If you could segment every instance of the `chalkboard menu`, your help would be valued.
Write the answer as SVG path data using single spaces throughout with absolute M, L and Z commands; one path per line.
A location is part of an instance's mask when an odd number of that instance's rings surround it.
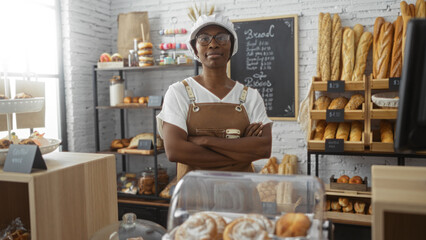
M 266 18 L 237 20 L 233 21 L 238 38 L 238 52 L 231 58 L 230 69 L 231 78 L 238 81 L 247 86 L 257 89 L 263 98 L 268 116 L 274 120 L 293 120 L 297 119 L 298 107 L 298 55 L 297 15 Z

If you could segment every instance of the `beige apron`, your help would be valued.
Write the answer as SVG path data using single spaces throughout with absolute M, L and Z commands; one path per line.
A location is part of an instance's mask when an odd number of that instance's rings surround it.
M 245 86 L 241 93 L 239 100 L 241 104 L 221 103 L 195 103 L 195 96 L 193 93 L 191 88 L 185 80 L 181 81 L 185 86 L 190 101 L 187 119 L 187 124 L 188 136 L 213 136 L 230 139 L 234 138 L 238 138 L 243 135 L 246 128 L 250 124 L 248 116 L 244 106 L 243 105 L 246 99 L 248 88 Z M 240 163 L 236 164 L 230 164 L 229 166 L 221 167 L 204 168 L 201 170 L 231 171 L 254 172 L 251 163 Z M 186 164 L 178 163 L 177 166 L 177 177 L 179 181 L 187 172 L 194 170 L 200 170 L 201 168 L 191 166 Z

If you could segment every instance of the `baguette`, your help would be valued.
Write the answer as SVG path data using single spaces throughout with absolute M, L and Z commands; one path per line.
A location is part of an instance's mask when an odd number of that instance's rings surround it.
M 405 1 L 401 1 L 400 6 L 401 10 L 401 14 L 403 18 L 403 29 L 402 46 L 402 62 L 404 62 L 405 43 L 406 37 L 407 26 L 408 22 L 411 18 L 410 11 L 408 5 Z
M 378 72 L 377 73 L 377 79 L 389 78 L 388 77 L 388 73 L 389 63 L 391 55 L 392 42 L 393 34 L 393 26 L 390 22 L 385 22 L 382 26 L 380 32 L 379 42 L 379 46 L 377 56 L 377 63 L 376 67 Z
M 383 23 L 385 22 L 383 17 L 380 17 L 376 18 L 374 26 L 373 39 L 373 78 L 376 78 L 377 74 L 376 64 L 377 62 L 377 50 L 379 46 L 379 40 L 380 30 Z
M 351 125 L 350 135 L 349 137 L 349 141 L 361 141 L 362 135 L 363 127 L 360 121 L 353 121 Z
M 336 139 L 342 139 L 346 141 L 348 139 L 350 130 L 350 126 L 351 126 L 349 122 L 343 122 L 339 124 L 338 127 L 336 134 Z
M 356 54 L 355 65 L 354 70 L 352 76 L 352 81 L 360 81 L 364 80 L 362 78 L 365 71 L 368 53 L 371 45 L 373 41 L 373 35 L 369 32 L 364 32 L 361 37 L 359 43 Z
M 359 108 L 365 101 L 365 99 L 363 95 L 359 94 L 356 94 L 352 95 L 348 103 L 346 104 L 345 109 L 346 110 L 355 110 Z
M 329 107 L 331 100 L 328 96 L 322 95 L 324 96 L 320 96 L 314 103 L 314 110 L 325 110 Z
M 331 76 L 330 62 L 331 58 L 330 53 L 331 55 L 331 30 L 332 26 L 330 13 L 327 13 L 323 16 L 322 21 L 322 25 L 321 30 L 322 28 L 321 43 L 321 62 L 320 66 L 321 74 L 322 81 L 329 81 Z
M 337 129 L 338 123 L 333 122 L 329 122 L 331 123 L 328 123 L 325 129 L 324 138 L 325 139 L 333 139 L 335 138 L 335 134 Z
M 381 142 L 386 143 L 393 143 L 393 136 L 392 125 L 389 121 L 385 120 L 381 120 L 380 122 L 380 126 Z
M 402 16 L 398 16 L 395 22 L 394 38 L 393 43 L 392 52 L 391 65 L 390 76 L 388 77 L 401 77 L 402 69 L 402 43 L 403 25 L 403 21 Z
M 322 43 L 321 45 L 322 27 L 322 19 L 324 15 L 321 11 L 319 14 L 318 21 L 318 40 L 317 57 L 317 76 L 321 78 L 321 72 L 320 68 L 321 64 L 321 51 Z
M 333 99 L 328 108 L 329 109 L 344 109 L 347 103 L 348 103 L 348 99 L 346 97 L 340 96 L 342 97 L 338 97 L 334 99 Z
M 426 6 L 425 1 L 421 0 L 417 0 L 415 8 L 415 17 L 418 18 L 425 18 L 426 16 Z
M 411 17 L 414 18 L 415 16 L 415 11 L 416 13 L 415 9 L 415 5 L 413 4 L 409 4 L 409 12 Z
M 358 46 L 362 33 L 363 35 L 364 29 L 364 28 L 361 24 L 357 24 L 353 27 L 354 33 L 354 38 L 355 42 L 354 40 L 355 46 L 354 44 L 355 52 L 356 54 Z
M 338 14 L 334 14 L 333 16 L 332 29 L 332 36 L 331 40 L 332 44 L 331 51 L 331 80 L 339 80 L 340 74 L 340 58 L 341 54 L 342 38 L 342 31 L 341 22 L 340 18 Z
M 348 81 L 352 80 L 351 79 L 354 65 L 355 52 L 354 51 L 354 31 L 351 29 L 346 29 L 343 34 L 342 55 L 342 75 L 341 80 Z
M 325 129 L 327 124 L 325 120 L 319 120 L 316 125 L 314 137 L 314 140 L 323 140 L 324 136 Z

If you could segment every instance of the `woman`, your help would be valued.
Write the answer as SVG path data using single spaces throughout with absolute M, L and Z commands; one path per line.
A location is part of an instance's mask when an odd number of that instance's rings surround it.
M 167 156 L 170 161 L 178 163 L 177 172 L 178 180 L 189 171 L 197 169 L 228 171 L 253 171 L 251 164 L 255 160 L 263 158 L 269 158 L 271 150 L 271 129 L 272 121 L 267 117 L 263 101 L 258 91 L 247 87 L 229 78 L 226 72 L 228 60 L 237 52 L 238 40 L 232 23 L 225 17 L 220 15 L 200 16 L 191 30 L 189 41 L 190 50 L 196 59 L 201 62 L 203 69 L 202 74 L 184 80 L 171 85 L 165 95 L 162 112 L 157 116 L 159 132 L 163 139 Z

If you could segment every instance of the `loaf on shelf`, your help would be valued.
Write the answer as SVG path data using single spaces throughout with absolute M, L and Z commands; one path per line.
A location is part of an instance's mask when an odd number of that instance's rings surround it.
M 342 122 L 341 124 L 340 122 L 336 133 L 336 139 L 342 139 L 346 141 L 348 139 L 350 130 L 350 123 L 348 122 Z
M 348 102 L 348 99 L 346 97 L 340 96 L 342 97 L 338 97 L 332 100 L 328 108 L 329 109 L 344 109 L 344 108 Z
M 331 98 L 327 96 L 323 95 L 324 96 L 320 96 L 314 103 L 314 109 L 317 110 L 326 110 L 329 106 L 331 102 Z
M 381 142 L 386 143 L 391 143 L 395 142 L 392 140 L 394 139 L 393 136 L 392 124 L 388 121 L 384 120 L 381 120 L 380 123 L 380 130 Z
M 359 94 L 353 94 L 350 99 L 346 105 L 345 106 L 345 110 L 355 110 L 359 108 L 365 101 L 365 99 L 363 95 Z

